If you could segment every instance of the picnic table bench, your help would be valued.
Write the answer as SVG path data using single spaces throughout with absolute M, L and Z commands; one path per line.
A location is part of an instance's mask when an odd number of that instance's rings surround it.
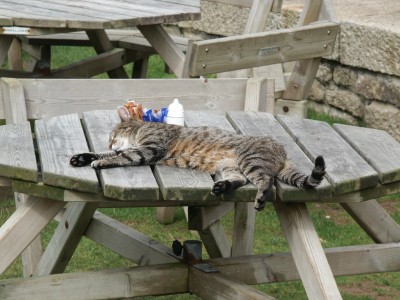
M 115 110 L 89 109 L 82 100 L 80 113 L 70 113 L 67 108 L 64 114 L 48 112 L 49 116 L 36 118 L 33 134 L 30 123 L 21 120 L 21 102 L 27 107 L 23 118 L 47 112 L 41 108 L 47 100 L 47 105 L 64 105 L 71 110 L 78 110 L 67 99 L 53 103 L 45 80 L 21 80 L 25 90 L 24 97 L 16 80 L 2 79 L 2 86 L 7 119 L 19 120 L 0 127 L 1 144 L 0 175 L 10 180 L 14 191 L 28 196 L 26 200 L 0 229 L 0 273 L 4 272 L 50 221 L 58 214 L 59 225 L 33 272 L 33 278 L 4 280 L 0 282 L 1 299 L 17 299 L 69 298 L 73 292 L 74 299 L 103 299 L 191 292 L 206 299 L 216 298 L 215 289 L 223 295 L 244 295 L 258 299 L 272 298 L 247 285 L 301 279 L 310 299 L 341 299 L 334 276 L 400 270 L 398 259 L 400 251 L 400 227 L 374 199 L 400 192 L 400 144 L 385 131 L 338 124 L 331 126 L 324 122 L 288 116 L 274 116 L 266 112 L 234 111 L 203 110 L 185 110 L 186 126 L 210 125 L 250 135 L 269 135 L 279 140 L 285 147 L 289 156 L 303 172 L 310 173 L 316 156 L 324 155 L 327 166 L 326 180 L 314 191 L 303 191 L 275 181 L 275 194 L 269 200 L 276 211 L 292 253 L 238 256 L 250 253 L 247 234 L 242 236 L 243 214 L 235 224 L 232 248 L 223 232 L 216 225 L 224 214 L 237 204 L 253 202 L 256 190 L 250 184 L 220 198 L 209 195 L 214 180 L 207 174 L 197 171 L 161 166 L 154 167 L 142 166 L 101 170 L 98 174 L 90 167 L 74 168 L 69 165 L 69 157 L 78 152 L 106 150 L 109 129 L 119 121 Z M 189 206 L 189 229 L 198 230 L 211 259 L 202 265 L 188 264 L 168 254 L 170 249 L 96 211 L 97 207 L 144 207 Z M 323 249 L 306 206 L 308 202 L 339 203 L 378 244 Z M 142 266 L 132 268 L 84 273 L 56 274 L 64 271 L 80 239 L 83 234 Z M 228 83 L 242 96 L 245 88 L 244 79 L 189 80 L 162 80 L 167 85 L 176 84 L 175 92 L 190 91 L 187 85 L 204 91 L 218 87 L 219 95 L 226 93 L 220 86 Z M 89 95 L 94 86 L 109 85 L 105 90 L 121 82 L 85 80 Z M 73 94 L 81 83 L 77 80 L 69 82 Z M 129 246 L 130 252 L 121 250 L 120 244 Z M 53 86 L 57 90 L 57 80 L 51 80 Z M 104 103 L 86 104 L 101 107 Z M 225 99 L 216 99 L 216 103 L 224 103 Z M 137 82 L 130 80 L 128 86 Z M 158 283 L 149 286 L 149 281 Z
M 149 1 L 107 1 L 103 2 L 51 1 L 39 1 L 35 0 L 23 1 L 18 0 L 13 2 L 8 1 L 0 3 L 0 61 L 2 65 L 8 53 L 8 69 L 0 69 L 1 77 L 25 77 L 75 78 L 90 77 L 106 72 L 110 78 L 129 78 L 123 66 L 128 63 L 141 61 L 149 56 L 146 52 L 125 48 L 116 48 L 108 36 L 109 29 L 119 30 L 123 28 L 135 26 L 144 33 L 139 44 L 144 41 L 148 49 L 155 39 L 154 49 L 166 48 L 171 53 L 158 52 L 166 61 L 170 61 L 170 57 L 174 57 L 174 63 L 170 62 L 173 69 L 184 59 L 184 55 L 161 25 L 163 24 L 191 20 L 196 20 L 200 18 L 200 0 L 172 1 L 155 0 Z M 69 65 L 56 69 L 51 69 L 51 52 L 50 47 L 42 47 L 29 43 L 29 38 L 35 36 L 44 36 L 58 33 L 62 34 L 60 42 L 69 34 L 74 35 L 75 31 L 85 32 L 85 43 L 93 47 L 97 55 L 89 58 L 79 59 Z M 22 47 L 32 58 L 24 67 L 21 52 Z

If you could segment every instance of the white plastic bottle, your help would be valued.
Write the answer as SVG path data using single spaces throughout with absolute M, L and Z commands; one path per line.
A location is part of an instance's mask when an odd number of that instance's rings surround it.
M 180 104 L 178 99 L 174 99 L 173 103 L 170 104 L 168 108 L 168 112 L 166 118 L 166 123 L 168 124 L 172 124 L 177 125 L 184 126 L 184 113 L 183 106 Z

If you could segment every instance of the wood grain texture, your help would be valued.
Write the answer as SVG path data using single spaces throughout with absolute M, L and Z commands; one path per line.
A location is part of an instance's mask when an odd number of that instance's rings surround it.
M 14 38 L 14 39 L 9 49 L 8 54 L 8 65 L 9 69 L 14 70 L 23 70 L 22 52 L 22 44 L 21 40 Z
M 274 90 L 275 88 L 274 97 L 277 98 L 281 98 L 286 87 L 284 79 L 284 75 L 281 64 L 275 64 L 273 65 L 262 66 L 255 68 L 253 68 L 251 73 L 248 69 L 244 69 L 240 70 L 218 73 L 217 76 L 218 79 L 227 78 L 248 78 L 252 73 L 252 77 L 267 78 L 275 81 L 275 85 Z
M 95 50 L 97 54 L 100 54 L 110 52 L 114 49 L 113 45 L 106 34 L 105 30 L 87 30 L 86 33 L 88 37 L 92 43 Z M 108 76 L 111 78 L 129 78 L 123 66 L 118 67 L 107 71 Z M 124 51 L 122 56 L 120 60 L 123 61 L 128 54 Z M 103 65 L 111 59 L 104 59 Z
M 200 1 L 194 1 L 182 3 L 180 2 L 158 1 L 144 1 L 136 0 L 124 1 L 98 0 L 75 2 L 67 2 L 60 0 L 42 1 L 44 0 L 33 0 L 27 3 L 22 0 L 11 1 L 5 0 L 6 6 L 0 8 L 0 25 L 10 25 L 10 21 L 16 26 L 51 28 L 97 29 L 126 27 L 138 25 L 143 25 L 167 23 L 191 20 L 195 20 L 200 18 Z
M 3 300 L 18 299 L 28 299 L 36 300 L 49 298 L 56 299 L 73 299 L 77 300 L 96 299 L 118 299 L 152 295 L 160 295 L 182 293 L 188 292 L 188 270 L 187 266 L 180 263 L 173 265 L 169 264 L 165 265 L 106 270 L 93 272 L 69 273 L 38 277 L 34 277 L 27 280 L 19 279 L 13 279 L 2 283 L 0 293 Z
M 277 253 L 220 259 L 213 259 L 207 262 L 219 270 L 223 274 L 247 284 L 257 284 L 292 281 L 301 279 L 290 251 L 285 253 Z M 385 244 L 376 244 L 329 248 L 324 250 L 329 263 L 335 276 L 354 275 L 398 271 L 400 270 L 400 263 L 398 259 L 400 252 L 400 247 L 399 243 L 389 243 Z
M 315 159 L 318 155 L 322 155 L 326 161 L 327 171 L 326 177 L 333 186 L 335 195 L 374 187 L 378 184 L 378 173 L 344 140 L 341 137 L 334 129 L 324 122 L 292 117 L 280 116 L 277 119 L 282 125 L 291 135 L 302 149 L 311 159 Z
M 165 206 L 174 207 L 178 207 L 191 205 L 196 206 L 215 206 L 221 204 L 221 199 L 214 197 L 206 201 L 202 200 L 194 200 L 190 199 L 186 200 L 172 200 L 168 201 L 151 199 L 141 200 L 126 200 L 122 201 L 106 197 L 101 193 L 95 194 L 62 189 L 53 186 L 43 185 L 43 183 L 36 183 L 24 181 L 14 180 L 12 182 L 14 191 L 25 193 L 28 193 L 34 196 L 48 198 L 53 200 L 69 202 L 98 202 L 100 207 L 112 207 L 116 208 L 121 207 L 161 207 Z
M 380 204 L 375 200 L 364 201 L 366 202 L 356 203 L 341 203 L 342 206 L 350 215 L 364 230 L 376 243 L 381 243 L 400 242 L 400 226 Z
M 215 111 L 207 110 L 198 110 L 186 109 L 185 112 L 185 125 L 189 127 L 210 126 L 233 132 L 235 132 L 234 128 L 233 128 L 229 122 L 225 117 L 225 113 L 219 110 Z
M 18 79 L 23 84 L 26 101 L 27 115 L 28 119 L 35 119 L 64 114 L 97 110 L 112 110 L 130 100 L 142 103 L 144 107 L 158 109 L 168 106 L 175 97 L 183 104 L 185 110 L 219 110 L 223 111 L 232 110 L 243 110 L 244 104 L 244 97 L 247 79 L 187 79 L 183 80 L 167 79 L 125 80 L 101 79 L 97 80 L 85 79 L 56 79 L 52 80 L 40 79 Z M 0 104 L 0 118 L 4 118 L 4 113 Z M 68 87 L 68 93 L 64 93 L 66 87 Z
M 156 181 L 152 173 L 150 166 L 134 166 L 128 167 L 106 169 L 100 171 L 100 178 L 104 194 L 107 197 L 123 200 L 155 200 L 159 199 L 159 189 Z M 109 151 L 108 147 L 109 141 L 108 141 L 111 130 L 121 121 L 115 110 L 109 111 L 101 110 L 88 112 L 83 114 L 83 121 L 89 144 L 91 151 L 96 152 L 105 152 Z
M 174 167 L 156 165 L 154 169 L 154 173 L 162 195 L 165 200 L 183 200 L 187 199 L 194 200 L 202 200 L 206 201 L 215 199 L 215 196 L 211 195 L 211 189 L 214 183 L 214 182 L 209 174 L 198 170 L 183 169 Z
M 197 207 L 193 206 L 189 207 L 188 226 L 190 230 L 200 230 L 198 231 L 204 230 L 213 224 L 217 222 L 225 215 L 230 211 L 234 209 L 235 204 L 231 202 L 222 202 L 219 206 L 213 207 Z
M 300 59 L 295 65 L 287 83 L 287 87 L 283 95 L 283 99 L 288 100 L 295 100 L 300 101 L 308 98 L 309 93 L 319 67 L 322 56 L 315 56 L 314 58 Z M 298 27 L 310 24 L 319 20 L 327 20 L 330 22 L 337 22 L 337 18 L 331 19 L 330 17 L 326 18 L 323 15 L 323 11 L 328 7 L 324 3 L 328 1 L 318 0 L 305 0 L 303 10 L 298 22 Z M 326 34 L 332 37 L 331 52 L 333 49 L 338 32 L 338 30 L 335 31 L 327 30 Z
M 335 124 L 333 127 L 379 174 L 379 179 L 382 184 L 398 181 L 400 181 L 400 143 L 395 140 L 392 136 L 385 131 L 376 129 L 365 128 L 339 124 Z
M 331 0 L 324 0 L 321 5 L 321 7 L 319 15 L 319 20 L 328 20 L 334 22 L 339 22 L 334 8 L 333 4 Z
M 75 154 L 89 151 L 81 124 L 77 114 L 72 114 L 56 117 L 46 118 L 36 121 L 35 125 L 35 129 L 39 152 L 44 184 L 81 191 L 96 193 L 99 189 L 99 185 L 95 171 L 90 166 L 79 168 L 72 167 L 69 163 L 69 158 Z
M 155 50 L 159 53 L 166 63 L 173 71 L 180 79 L 183 74 L 185 60 L 185 56 L 182 52 L 180 48 L 178 47 L 170 36 L 161 25 L 155 25 L 153 26 L 139 26 L 138 28 L 146 39 L 147 39 Z
M 38 179 L 38 173 L 31 129 L 29 122 L 20 123 L 20 124 L 0 126 L 0 140 L 3 141 L 0 145 L 0 169 L 0 175 L 5 177 L 18 179 L 36 182 Z
M 11 78 L 2 78 L 1 83 L 2 91 L 7 124 L 21 124 L 21 126 L 26 125 L 25 134 L 27 135 L 16 145 L 10 145 L 14 148 L 10 151 L 5 152 L 8 153 L 13 153 L 15 149 L 29 145 L 25 150 L 27 151 L 21 157 L 34 167 L 37 173 L 37 166 L 30 126 L 25 124 L 28 122 L 27 117 L 26 104 L 22 85 L 18 80 Z M 31 277 L 43 253 L 41 235 L 38 235 L 24 251 L 21 255 L 23 271 L 24 277 Z M 24 205 L 28 201 L 29 197 L 27 194 L 14 193 L 15 204 L 17 208 Z M 13 44 L 18 40 L 14 38 Z M 19 53 L 22 49 L 18 49 Z M 21 56 L 20 52 L 17 56 Z M 27 167 L 23 167 L 24 171 Z M 35 176 L 37 179 L 38 175 Z
M 249 255 L 253 254 L 253 247 L 255 226 L 256 212 L 252 203 L 239 203 L 241 202 L 235 204 L 234 224 L 233 228 L 232 237 L 232 247 L 231 256 L 238 256 Z
M 51 239 L 45 250 L 41 259 L 34 273 L 35 276 L 41 276 L 59 273 L 63 273 L 76 249 L 77 246 L 93 215 L 97 208 L 97 203 L 89 202 L 82 202 L 78 203 L 69 203 L 66 205 L 66 209 Z
M 5 36 L 3 35 L 1 36 L 0 37 L 0 65 L 3 65 L 4 61 L 7 57 L 8 51 L 13 41 L 13 37 L 9 36 Z M 1 17 L 0 20 L 1 22 Z
M 275 298 L 265 294 L 256 289 L 223 274 L 217 273 L 210 273 L 206 274 L 200 270 L 190 266 L 189 271 L 189 288 L 190 292 L 204 299 L 238 299 L 271 300 Z
M 45 45 L 58 46 L 92 46 L 93 44 L 90 40 L 85 31 L 76 31 L 74 32 L 63 33 L 40 35 L 32 35 L 24 37 L 24 41 L 29 45 L 36 45 L 41 46 Z M 118 41 L 124 38 L 131 36 L 136 36 L 137 32 L 132 30 L 108 29 L 110 30 L 105 30 L 110 41 L 114 46 L 118 46 Z M 145 40 L 142 35 L 141 39 Z
M 222 225 L 221 222 L 216 222 L 207 228 L 201 231 L 198 231 L 200 237 L 210 258 L 231 257 L 231 247 L 226 234 Z
M 26 122 L 27 120 L 27 114 L 24 93 L 22 84 L 16 79 L 12 78 L 1 78 L 2 97 L 4 102 L 4 112 L 5 116 L 6 124 L 12 124 Z
M 246 34 L 259 32 L 263 32 L 265 29 L 268 17 L 270 11 L 279 9 L 282 4 L 275 0 L 254 0 L 252 5 L 248 19 L 246 23 L 245 29 L 243 33 Z M 285 85 L 282 66 L 281 64 L 274 64 L 272 65 L 262 66 L 254 68 L 248 70 L 248 74 L 256 78 L 273 78 L 276 82 L 276 91 L 279 92 L 285 90 Z M 258 111 L 267 111 L 265 107 L 261 107 Z M 262 101 L 262 105 L 264 105 L 266 101 Z M 242 72 L 240 70 L 236 72 Z M 272 110 L 268 112 L 274 112 Z
M 176 262 L 177 260 L 166 252 L 171 249 L 162 244 L 127 226 L 99 212 L 96 212 L 93 217 L 87 229 L 84 234 L 88 238 L 106 247 L 141 266 L 154 265 L 165 263 Z
M 18 208 L 4 224 L 0 227 L 0 249 L 2 254 L 2 258 L 0 261 L 0 273 L 1 275 L 23 251 L 47 225 L 65 205 L 64 203 L 35 197 L 29 197 L 25 203 Z
M 310 174 L 313 168 L 313 164 L 310 160 L 296 144 L 290 136 L 274 118 L 271 114 L 260 112 L 229 112 L 227 116 L 237 130 L 244 134 L 259 136 L 270 136 L 276 140 L 284 146 L 289 159 L 293 161 L 298 169 L 305 174 Z M 277 194 L 284 201 L 303 201 L 318 200 L 325 201 L 331 194 L 331 186 L 325 179 L 315 191 L 308 191 L 295 188 L 276 180 Z
M 328 55 L 332 52 L 333 46 L 338 29 L 338 24 L 326 22 L 325 24 L 319 24 L 309 25 L 298 28 L 281 30 L 278 32 L 270 32 L 256 33 L 210 40 L 194 42 L 193 44 L 189 68 L 189 75 L 193 77 L 202 75 L 255 67 L 302 59 L 306 59 Z M 332 34 L 326 34 L 329 30 Z
M 317 300 L 324 299 L 328 300 L 335 299 L 342 299 L 328 262 L 316 231 L 305 204 L 304 203 L 294 204 L 295 203 L 286 204 L 277 199 L 274 204 L 281 226 L 292 253 L 294 261 L 307 294 L 308 298 Z

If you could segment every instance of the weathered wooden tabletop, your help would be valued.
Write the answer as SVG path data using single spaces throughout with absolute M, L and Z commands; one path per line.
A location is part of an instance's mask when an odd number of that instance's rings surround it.
M 221 200 L 209 194 L 214 180 L 209 174 L 198 171 L 161 166 L 146 166 L 106 169 L 97 173 L 90 167 L 75 168 L 69 165 L 69 159 L 73 154 L 90 151 L 100 152 L 107 151 L 108 136 L 111 129 L 119 120 L 115 111 L 91 111 L 83 114 L 82 123 L 77 114 L 66 115 L 36 120 L 34 140 L 29 123 L 0 126 L 0 138 L 10 142 L 0 144 L 0 152 L 8 154 L 0 156 L 0 176 L 13 178 L 14 191 L 66 201 L 105 201 L 115 199 L 128 201 L 134 206 L 135 200 L 139 203 L 162 200 L 209 203 Z M 354 202 L 366 200 L 400 191 L 400 144 L 384 131 L 337 124 L 332 127 L 323 122 L 283 116 L 274 117 L 268 113 L 248 112 L 231 112 L 226 115 L 215 111 L 186 111 L 185 118 L 187 126 L 197 126 L 206 124 L 251 135 L 270 135 L 279 140 L 286 148 L 288 155 L 305 174 L 310 174 L 313 167 L 312 161 L 319 155 L 324 155 L 327 166 L 327 177 L 316 191 L 304 191 L 276 181 L 276 194 L 284 201 L 298 201 Z M 256 191 L 253 185 L 249 184 L 233 192 L 225 195 L 223 199 L 230 201 L 253 201 Z M 38 150 L 35 157 L 35 144 Z
M 200 18 L 200 7 L 199 0 L 170 1 L 158 0 L 73 0 L 66 1 L 60 0 L 2 0 L 0 3 L 0 25 L 1 33 L 13 33 L 8 31 L 7 26 L 12 26 L 46 28 L 62 29 L 62 28 L 87 30 L 92 29 L 100 29 L 117 28 L 141 25 L 159 24 L 190 20 L 195 20 Z M 22 28 L 20 34 L 24 34 Z

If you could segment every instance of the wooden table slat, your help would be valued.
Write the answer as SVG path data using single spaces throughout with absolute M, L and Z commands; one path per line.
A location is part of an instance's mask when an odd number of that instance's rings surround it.
M 5 8 L 0 8 L 0 13 L 3 17 L 10 18 L 12 23 L 11 25 L 18 26 L 31 26 L 38 27 L 61 28 L 66 28 L 66 19 L 58 19 L 47 16 L 41 15 L 36 14 L 32 12 L 27 12 L 25 13 L 20 11 L 16 12 L 16 11 Z M 10 26 L 9 22 L 6 18 L 6 22 L 1 24 L 5 26 Z
M 61 116 L 41 119 L 36 121 L 35 125 L 35 129 L 43 175 L 43 184 L 86 192 L 98 193 L 99 188 L 99 183 L 95 171 L 91 168 L 77 168 L 70 166 L 69 161 L 71 156 L 75 154 L 89 151 L 85 137 L 78 114 L 70 114 Z
M 201 171 L 188 169 L 184 169 L 173 167 L 158 165 L 154 169 L 154 173 L 164 199 L 169 200 L 215 200 L 215 196 L 210 193 L 214 182 L 209 174 Z
M 194 0 L 189 3 L 185 0 L 186 1 L 170 1 L 148 0 L 125 0 L 122 2 L 117 3 L 117 5 L 131 5 L 128 7 L 135 7 L 138 9 L 146 11 L 151 11 L 160 14 L 164 13 L 166 16 L 177 13 L 181 12 L 197 15 L 200 9 L 200 0 Z M 114 0 L 89 0 L 87 1 L 101 3 L 106 3 L 105 5 L 113 1 Z
M 125 167 L 100 170 L 100 180 L 103 187 L 104 196 L 123 200 L 159 200 L 159 188 L 151 170 L 150 166 L 134 166 L 130 167 Z M 104 152 L 109 151 L 108 146 L 108 140 L 111 129 L 121 121 L 115 110 L 99 110 L 88 112 L 83 114 L 83 121 L 89 144 L 92 152 Z
M 376 129 L 367 128 L 338 124 L 334 124 L 333 127 L 379 174 L 380 183 L 385 184 L 397 181 L 400 181 L 400 143 L 395 140 L 392 136 L 385 131 Z
M 138 103 L 142 103 L 143 107 L 159 109 L 169 105 L 175 97 L 187 107 L 198 110 L 243 110 L 244 104 L 243 94 L 246 88 L 247 79 L 210 79 L 206 82 L 202 79 L 155 79 L 149 80 L 93 79 L 56 79 L 19 79 L 26 88 L 24 92 L 27 103 L 28 118 L 39 118 L 57 115 L 61 111 L 66 114 L 70 113 L 107 109 L 112 110 L 125 101 L 134 100 Z M 68 93 L 63 93 L 62 101 L 57 101 L 60 97 L 60 90 L 65 89 L 65 86 L 71 87 Z M 101 97 L 98 96 L 99 84 L 101 88 Z
M 136 7 L 130 7 L 123 2 L 112 2 L 112 1 L 108 3 L 100 1 L 71 1 L 55 0 L 51 0 L 51 2 L 44 0 L 29 0 L 30 5 L 35 5 L 35 7 L 40 7 L 44 9 L 56 10 L 61 13 L 67 12 L 82 16 L 88 16 L 111 20 L 119 18 L 123 19 L 130 18 L 133 16 L 138 17 L 154 15 L 154 12 L 150 12 L 142 11 Z M 23 3 L 23 0 L 15 0 L 19 3 Z M 130 8 L 133 9 L 131 12 L 126 10 Z
M 278 116 L 277 119 L 296 141 L 301 148 L 310 158 L 315 159 L 317 155 L 322 155 L 325 159 L 327 167 L 327 178 L 334 187 L 334 194 L 341 194 L 374 187 L 378 184 L 378 174 L 331 126 L 325 122 L 305 119 L 294 117 Z
M 119 28 L 140 25 L 146 25 L 167 23 L 191 20 L 196 20 L 200 18 L 200 3 L 190 2 L 190 6 L 183 3 L 178 3 L 159 1 L 122 1 L 100 0 L 74 1 L 52 0 L 34 0 L 27 2 L 23 0 L 4 0 L 5 8 L 0 7 L 1 25 L 30 26 L 54 28 L 68 27 L 69 28 L 93 29 Z M 11 16 L 11 20 L 7 19 Z
M 38 172 L 32 135 L 31 132 L 31 128 L 29 122 L 23 122 L 25 123 L 0 126 L 0 150 L 0 176 L 37 182 Z
M 185 111 L 185 122 L 186 126 L 190 127 L 205 126 L 211 126 L 215 127 L 232 132 L 236 132 L 236 131 L 225 116 L 225 113 L 218 111 Z M 227 201 L 247 201 L 251 202 L 254 201 L 257 192 L 257 188 L 251 183 L 249 183 L 242 187 L 241 187 L 234 191 L 225 193 L 222 196 L 223 199 Z
M 290 136 L 274 118 L 271 114 L 260 112 L 228 112 L 228 118 L 240 133 L 259 136 L 270 136 L 276 140 L 284 146 L 288 156 L 295 164 L 298 169 L 305 174 L 311 174 L 314 165 L 310 160 L 296 144 Z M 307 191 L 296 188 L 276 180 L 275 184 L 277 188 L 277 193 L 282 201 L 292 201 L 323 200 L 328 198 L 332 193 L 332 187 L 327 180 L 323 181 L 316 191 Z
M 33 0 L 26 4 L 26 1 L 20 0 L 11 1 L 3 0 L 2 2 L 7 5 L 7 9 L 13 10 L 19 13 L 30 14 L 30 13 L 45 17 L 50 17 L 55 19 L 68 20 L 90 20 L 97 21 L 99 20 L 104 21 L 107 19 L 104 17 L 97 17 L 95 12 L 91 15 L 82 13 L 74 12 L 74 10 L 71 11 L 71 6 L 69 12 L 64 4 L 62 6 L 52 3 L 48 2 L 44 3 L 47 5 L 39 5 L 43 2 Z M 60 10 L 63 9 L 64 11 Z

